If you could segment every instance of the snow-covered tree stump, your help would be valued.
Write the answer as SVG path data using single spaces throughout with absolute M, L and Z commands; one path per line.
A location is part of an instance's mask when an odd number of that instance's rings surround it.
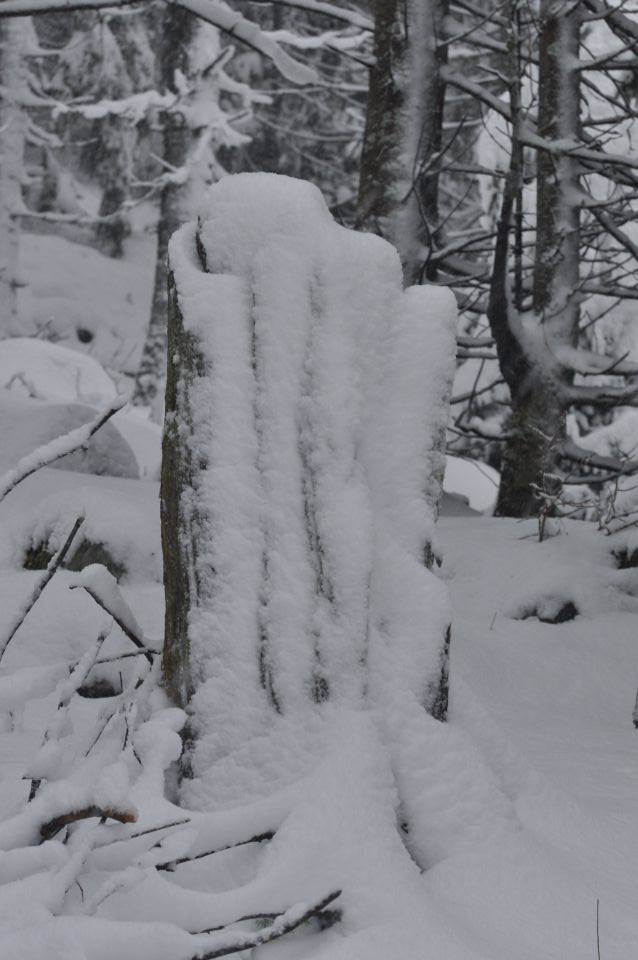
M 419 800 L 434 732 L 446 717 L 450 626 L 446 587 L 430 569 L 442 469 L 440 437 L 445 424 L 455 350 L 455 305 L 450 291 L 425 287 L 404 289 L 395 249 L 375 236 L 352 233 L 334 223 L 319 192 L 309 184 L 270 174 L 230 176 L 210 189 L 196 224 L 187 224 L 171 240 L 170 257 L 168 380 L 162 479 L 162 523 L 166 589 L 165 686 L 174 702 L 189 712 L 182 797 L 186 805 L 214 812 L 220 804 L 242 806 L 242 839 L 273 837 L 251 889 L 271 890 L 269 910 L 303 899 L 311 903 L 339 888 L 345 909 L 376 911 L 393 884 L 410 900 L 409 877 L 427 862 L 427 808 Z

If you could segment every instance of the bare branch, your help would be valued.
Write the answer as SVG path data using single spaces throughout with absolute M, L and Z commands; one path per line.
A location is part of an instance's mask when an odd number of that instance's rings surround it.
M 163 871 L 172 871 L 179 865 L 211 856 L 223 851 L 254 843 L 259 843 L 270 840 L 274 837 L 274 832 L 269 831 L 251 837 L 247 839 L 189 856 L 185 856 L 166 862 L 155 864 L 155 869 Z
M 41 842 L 52 839 L 60 830 L 69 825 L 84 819 L 95 818 L 115 820 L 120 823 L 134 823 L 138 817 L 134 812 L 112 808 L 103 808 L 92 805 L 87 807 L 60 815 L 44 823 L 40 828 Z

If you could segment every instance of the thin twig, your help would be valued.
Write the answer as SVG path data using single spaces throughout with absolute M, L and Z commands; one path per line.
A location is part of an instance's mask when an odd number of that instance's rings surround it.
M 597 960 L 601 960 L 600 943 L 600 930 L 599 923 L 600 901 L 597 897 L 596 906 L 596 930 L 597 952 Z
M 43 576 L 38 581 L 26 606 L 17 617 L 6 638 L 0 644 L 0 661 L 1 661 L 11 641 L 40 596 L 63 562 L 79 529 L 84 521 L 84 515 L 79 515 L 73 527 L 60 550 L 52 557 Z
M 272 840 L 275 835 L 271 830 L 242 841 L 202 852 L 191 856 L 185 856 L 155 865 L 156 870 L 173 871 L 176 866 L 214 855 L 223 851 L 249 844 Z

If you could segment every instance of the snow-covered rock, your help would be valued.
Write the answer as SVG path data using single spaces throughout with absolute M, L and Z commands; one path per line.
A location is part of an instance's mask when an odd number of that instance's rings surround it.
M 6 424 L 0 449 L 0 473 L 10 470 L 23 458 L 42 446 L 94 419 L 97 413 L 94 408 L 76 402 L 60 403 L 50 403 L 17 395 L 11 390 L 0 390 L 0 416 Z M 137 478 L 140 474 L 137 458 L 130 446 L 113 422 L 108 422 L 91 438 L 86 447 L 66 455 L 52 464 L 55 469 L 107 476 Z
M 117 391 L 114 383 L 98 362 L 90 356 L 49 341 L 25 337 L 17 337 L 3 341 L 0 353 L 0 386 L 26 397 L 62 403 L 81 403 L 99 406 L 106 405 L 115 398 Z

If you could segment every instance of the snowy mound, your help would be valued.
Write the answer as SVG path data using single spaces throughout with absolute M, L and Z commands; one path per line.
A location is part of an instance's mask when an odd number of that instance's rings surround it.
M 0 454 L 0 470 L 10 470 L 21 458 L 30 454 L 37 448 L 93 420 L 96 414 L 94 409 L 80 403 L 48 403 L 15 395 L 12 391 L 0 390 L 0 415 L 7 425 Z M 114 424 L 109 422 L 102 427 L 91 439 L 87 446 L 67 455 L 54 463 L 53 467 L 58 469 L 98 475 L 138 478 L 139 470 L 137 460 L 129 444 Z
M 117 392 L 114 383 L 98 362 L 89 356 L 47 341 L 30 338 L 14 338 L 3 341 L 0 353 L 0 386 L 32 398 L 67 403 L 79 402 L 102 407 L 114 400 Z
M 491 513 L 495 507 L 499 484 L 499 473 L 487 464 L 470 458 L 461 458 L 447 455 L 446 462 L 444 489 L 447 494 L 454 495 L 465 500 L 473 511 Z
M 195 578 L 198 595 L 189 614 L 188 635 L 194 668 L 175 695 L 184 703 L 193 691 L 192 709 L 200 736 L 194 763 L 199 774 L 261 732 L 272 710 L 291 715 L 314 700 L 356 705 L 366 697 L 383 700 L 409 691 L 422 707 L 433 711 L 444 659 L 443 644 L 449 614 L 445 589 L 428 570 L 444 464 L 441 446 L 455 352 L 455 302 L 450 292 L 439 288 L 404 288 L 396 250 L 375 236 L 356 234 L 335 224 L 319 191 L 305 182 L 262 174 L 228 177 L 210 189 L 196 225 L 187 225 L 171 240 L 170 263 L 177 295 L 178 327 L 170 351 L 167 436 L 190 464 L 190 488 L 181 496 L 184 522 L 197 542 Z M 176 554 L 186 549 L 184 541 L 164 551 L 169 575 L 169 637 L 180 632 L 170 618 L 185 590 L 170 580 Z M 214 775 L 218 790 L 260 790 L 258 775 L 252 782 Z M 235 766 L 245 764 L 255 778 L 257 749 L 247 747 Z M 180 465 L 166 458 L 164 499 Z M 265 777 L 295 775 L 275 762 Z M 233 725 L 225 722 L 230 713 L 242 719 Z M 282 756 L 295 755 L 287 740 Z

